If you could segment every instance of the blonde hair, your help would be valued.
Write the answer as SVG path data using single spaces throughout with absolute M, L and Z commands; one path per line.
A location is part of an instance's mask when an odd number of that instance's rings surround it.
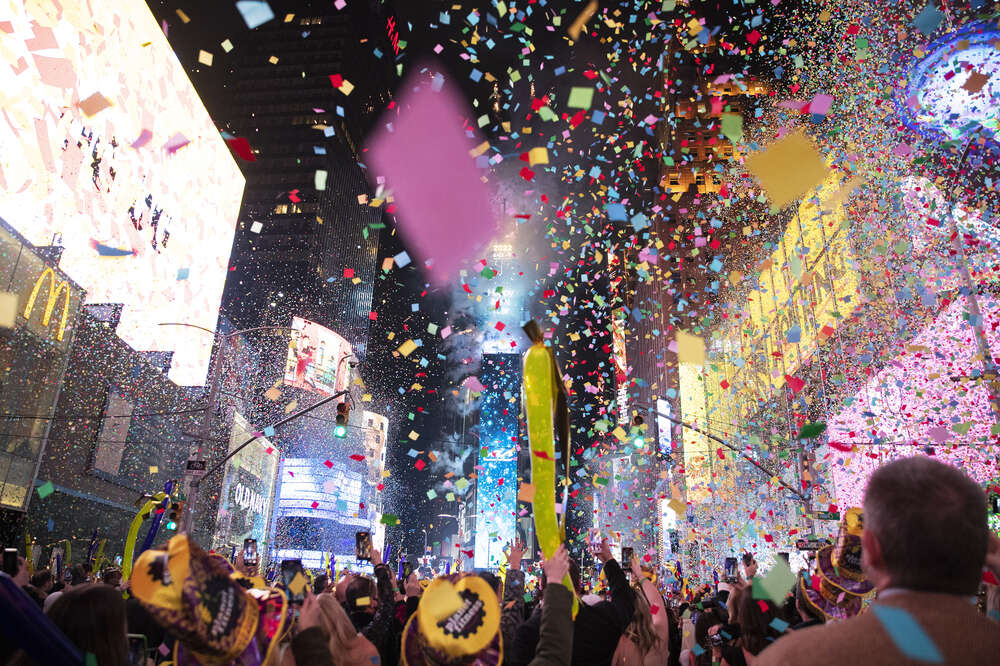
M 330 638 L 329 642 L 332 654 L 338 654 L 349 649 L 352 643 L 356 640 L 358 633 L 343 607 L 331 593 L 321 593 L 315 599 L 319 607 L 322 626 Z
M 635 591 L 635 611 L 632 621 L 626 629 L 626 635 L 636 646 L 643 657 L 650 653 L 659 644 L 660 640 L 653 626 L 650 604 L 640 586 Z

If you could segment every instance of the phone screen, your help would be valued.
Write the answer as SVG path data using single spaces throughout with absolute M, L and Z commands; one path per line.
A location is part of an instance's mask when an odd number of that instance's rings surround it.
M 405 560 L 402 564 L 402 574 L 401 578 L 404 582 L 408 580 L 413 571 L 413 564 Z
M 249 538 L 244 540 L 243 551 L 243 557 L 245 565 L 256 566 L 258 562 L 257 540 Z
M 371 534 L 368 532 L 356 532 L 356 559 L 370 561 L 372 554 L 372 549 Z
M 727 581 L 732 581 L 736 579 L 737 571 L 737 557 L 726 557 L 724 565 L 724 576 Z
M 591 528 L 590 533 L 589 544 L 590 552 L 595 555 L 599 553 L 601 548 L 601 543 L 600 534 L 598 530 Z
M 627 572 L 631 572 L 631 564 L 634 554 L 634 549 L 631 547 L 624 547 L 623 545 L 622 549 L 622 560 L 621 565 Z
M 139 634 L 128 634 L 128 653 L 130 666 L 145 666 L 147 654 L 147 639 L 145 635 Z
M 305 575 L 301 560 L 296 559 L 294 560 L 284 560 L 281 564 L 281 582 L 288 595 L 290 603 L 302 603 L 305 597 L 306 585 L 299 589 L 297 594 L 291 588 L 292 583 L 297 574 L 301 574 L 304 579 Z
M 19 570 L 18 555 L 17 550 L 12 548 L 5 548 L 3 556 L 3 570 L 12 577 L 16 576 Z

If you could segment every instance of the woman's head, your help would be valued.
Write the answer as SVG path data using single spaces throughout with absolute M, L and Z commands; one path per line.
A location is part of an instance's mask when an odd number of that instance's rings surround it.
M 354 626 L 343 607 L 331 593 L 321 593 L 316 597 L 321 625 L 330 638 L 331 653 L 335 655 L 347 649 L 357 636 L 357 632 Z
M 756 601 L 751 594 L 744 593 L 740 599 L 738 607 L 738 620 L 741 630 L 741 646 L 754 655 L 758 654 L 774 640 L 779 634 L 770 626 L 776 616 L 773 606 L 769 603 Z
M 635 601 L 635 610 L 632 621 L 626 630 L 627 636 L 638 648 L 642 655 L 646 655 L 656 647 L 658 642 L 658 637 L 653 627 L 652 616 L 650 604 L 641 588 L 637 588 L 634 593 Z M 658 606 L 662 612 L 662 601 Z
M 94 654 L 100 666 L 129 666 L 125 606 L 120 592 L 109 586 L 101 584 L 85 583 L 64 592 L 52 605 L 46 614 L 80 650 Z

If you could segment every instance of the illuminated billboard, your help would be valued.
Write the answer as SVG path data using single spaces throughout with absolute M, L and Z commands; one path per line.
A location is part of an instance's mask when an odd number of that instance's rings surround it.
M 220 503 L 216 528 L 213 534 L 213 547 L 229 552 L 224 547 L 233 545 L 242 546 L 244 539 L 252 538 L 258 541 L 259 552 L 267 552 L 268 527 L 273 501 L 279 452 L 266 437 L 259 437 L 227 461 L 220 497 Z M 253 429 L 239 413 L 234 412 L 230 440 L 230 451 L 234 450 L 253 436 Z
M 327 395 L 332 395 L 347 388 L 349 376 L 349 360 L 352 354 L 352 347 L 348 341 L 330 329 L 299 317 L 294 317 L 292 324 L 284 376 L 285 384 L 298 388 L 314 391 Z
M 87 291 L 87 303 L 124 303 L 118 335 L 137 350 L 174 352 L 169 378 L 182 385 L 200 385 L 205 380 L 213 338 L 193 327 L 160 328 L 160 322 L 182 322 L 214 330 L 245 180 L 152 14 L 142 0 L 109 0 L 97 3 L 53 3 L 42 0 L 0 0 L 0 28 L 4 31 L 0 52 L 0 102 L 5 120 L 0 125 L 0 215 L 36 246 L 61 245 L 60 269 Z

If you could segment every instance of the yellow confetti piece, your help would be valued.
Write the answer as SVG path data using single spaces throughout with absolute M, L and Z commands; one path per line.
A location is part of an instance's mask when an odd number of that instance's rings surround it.
M 213 54 L 204 50 L 199 50 L 198 62 L 207 66 L 212 66 L 214 58 Z
M 268 61 L 270 64 L 274 65 L 278 64 L 279 60 L 277 56 L 271 56 Z
M 189 23 L 191 20 L 189 16 L 181 9 L 176 9 L 176 13 L 183 23 Z
M 705 348 L 703 339 L 697 336 L 692 335 L 679 330 L 677 333 L 677 352 L 680 363 L 688 363 L 701 366 L 704 362 L 705 352 Z
M 788 135 L 772 143 L 764 149 L 747 157 L 745 163 L 746 167 L 760 183 L 774 207 L 781 208 L 800 198 L 823 182 L 829 171 L 822 157 L 807 137 L 799 131 Z
M 539 147 L 529 150 L 529 162 L 530 166 L 534 166 L 537 164 L 549 164 L 549 158 L 547 150 L 545 147 Z
M 7 328 L 15 328 L 18 307 L 18 297 L 16 293 L 6 292 L 0 292 L 0 327 Z
M 227 39 L 220 43 L 222 48 L 223 48 L 224 52 L 228 53 L 232 51 L 234 47 L 230 39 Z
M 416 432 L 411 430 L 408 435 L 408 439 L 416 441 L 419 437 L 419 433 Z
M 416 343 L 411 339 L 409 339 L 399 346 L 397 350 L 401 354 L 405 357 L 414 351 L 417 347 Z
M 586 24 L 598 9 L 598 4 L 597 0 L 591 0 L 587 7 L 580 13 L 567 30 L 567 32 L 574 41 L 578 40 L 580 34 Z
M 475 148 L 469 151 L 470 157 L 477 157 L 483 154 L 489 149 L 490 145 L 488 141 L 484 141 L 479 145 Z

